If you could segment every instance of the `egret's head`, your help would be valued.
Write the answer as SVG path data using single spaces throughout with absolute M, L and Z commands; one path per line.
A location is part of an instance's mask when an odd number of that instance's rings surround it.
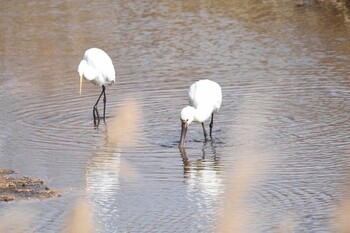
M 86 68 L 87 64 L 86 60 L 82 60 L 79 65 L 78 67 L 78 71 L 80 78 L 80 88 L 79 92 L 81 95 L 82 87 L 82 81 L 84 76 L 84 72 Z
M 192 106 L 188 106 L 182 109 L 180 118 L 182 123 L 182 128 L 180 140 L 179 147 L 182 148 L 184 147 L 186 134 L 187 133 L 187 129 L 190 123 L 194 120 L 195 112 L 195 108 L 191 107 Z

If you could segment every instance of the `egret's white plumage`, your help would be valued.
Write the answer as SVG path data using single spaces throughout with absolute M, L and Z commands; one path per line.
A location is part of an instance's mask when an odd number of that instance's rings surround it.
M 78 67 L 78 71 L 80 78 L 80 95 L 82 88 L 82 80 L 83 78 L 89 81 L 98 86 L 102 86 L 102 91 L 94 107 L 93 112 L 95 126 L 97 119 L 99 123 L 99 114 L 97 109 L 97 105 L 103 93 L 104 95 L 104 113 L 103 118 L 105 119 L 106 96 L 105 91 L 105 84 L 109 85 L 115 83 L 115 70 L 111 59 L 106 52 L 100 49 L 96 48 L 91 48 L 85 51 L 84 56 L 80 63 Z
M 107 84 L 111 84 L 115 82 L 115 70 L 111 59 L 106 52 L 100 49 L 96 48 L 91 48 L 85 51 L 83 59 L 80 63 L 78 67 L 78 72 L 81 78 L 85 78 L 86 80 L 91 82 L 96 85 L 101 86 Z
M 218 112 L 221 106 L 222 98 L 222 94 L 220 85 L 213 81 L 206 79 L 204 80 L 200 80 L 192 84 L 189 89 L 189 103 L 190 105 L 182 109 L 181 113 L 182 129 L 179 147 L 183 147 L 185 142 L 185 138 L 188 126 L 193 121 L 202 123 L 203 131 L 206 139 L 206 133 L 203 122 L 207 121 L 211 116 L 210 131 L 210 137 L 212 133 L 213 119 L 213 114 Z

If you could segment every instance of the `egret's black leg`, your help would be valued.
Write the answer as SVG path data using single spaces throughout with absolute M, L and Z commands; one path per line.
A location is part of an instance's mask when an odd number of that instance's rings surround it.
M 94 124 L 96 127 L 96 118 L 95 109 L 95 105 L 93 108 L 93 114 Z
M 105 117 L 106 103 L 106 98 L 105 87 L 103 84 L 102 87 L 104 96 L 103 100 L 104 104 L 103 119 L 105 123 Z
M 104 86 L 102 86 L 102 90 L 100 95 L 99 96 L 99 97 L 96 102 L 93 108 L 93 109 L 94 125 L 97 126 L 99 125 L 100 121 L 100 116 L 98 111 L 97 106 L 101 97 L 104 92 L 105 89 Z
M 206 142 L 207 140 L 207 135 L 204 124 L 202 121 L 202 125 L 204 136 Z
M 96 105 L 95 107 L 94 105 L 93 110 L 94 124 L 96 126 L 98 126 L 100 122 L 100 118 L 99 113 Z
M 212 134 L 213 122 L 213 114 L 214 116 L 213 112 L 211 116 L 211 121 L 209 125 L 210 129 L 210 138 L 212 138 Z

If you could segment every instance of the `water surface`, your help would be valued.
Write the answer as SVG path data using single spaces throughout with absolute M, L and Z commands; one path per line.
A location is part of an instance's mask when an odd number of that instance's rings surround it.
M 292 218 L 295 223 L 295 232 L 332 232 L 332 220 L 343 194 L 349 161 L 350 103 L 349 64 L 350 60 L 349 29 L 340 16 L 323 11 L 315 5 L 296 7 L 292 1 L 226 1 L 215 1 L 198 1 L 158 2 L 144 1 L 38 2 L 2 2 L 0 16 L 1 98 L 0 153 L 1 167 L 15 170 L 23 175 L 43 178 L 49 186 L 62 191 L 62 197 L 48 200 L 0 204 L 1 219 L 21 219 L 23 211 L 30 213 L 30 218 L 23 228 L 28 232 L 57 232 L 66 230 L 71 211 L 77 200 L 83 199 L 91 204 L 97 232 L 214 232 L 220 223 L 220 210 L 227 184 L 234 179 L 231 175 L 240 159 L 249 158 L 252 166 L 261 163 L 268 165 L 259 172 L 259 181 L 246 199 L 249 224 L 246 228 L 248 232 L 273 232 L 287 219 Z M 205 78 L 214 80 L 223 87 L 223 105 L 215 119 L 212 141 L 204 142 L 200 124 L 192 124 L 187 135 L 186 158 L 177 148 L 180 136 L 179 111 L 188 104 L 187 89 L 194 81 Z M 85 82 L 80 97 L 77 68 L 85 49 L 98 46 L 108 52 L 116 67 L 117 85 L 107 87 L 107 120 L 96 129 L 93 124 L 92 107 L 100 92 L 99 88 Z M 134 146 L 119 148 L 108 144 L 108 130 L 125 99 L 132 99 L 140 105 L 142 111 L 137 140 Z M 8 232 L 14 232 L 17 226 L 3 223 Z

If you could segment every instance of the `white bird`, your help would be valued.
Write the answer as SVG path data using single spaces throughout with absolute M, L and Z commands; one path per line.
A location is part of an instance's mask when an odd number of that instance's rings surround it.
M 96 103 L 93 108 L 93 115 L 95 127 L 99 124 L 100 120 L 100 116 L 98 111 L 97 106 L 103 93 L 104 97 L 103 100 L 104 104 L 103 119 L 105 122 L 106 99 L 105 86 L 106 84 L 110 85 L 115 82 L 115 70 L 111 59 L 106 52 L 100 49 L 96 48 L 91 48 L 85 51 L 83 59 L 80 63 L 78 67 L 78 71 L 80 78 L 80 95 L 82 90 L 82 79 L 84 78 L 89 81 L 98 86 L 102 86 L 102 91 Z
M 206 79 L 204 80 L 200 80 L 192 84 L 189 89 L 189 102 L 190 106 L 188 106 L 182 109 L 181 114 L 182 129 L 179 147 L 183 148 L 185 143 L 185 139 L 188 127 L 192 121 L 199 122 L 202 124 L 205 141 L 207 138 L 207 134 L 203 123 L 211 117 L 210 128 L 210 137 L 212 137 L 213 119 L 213 115 L 219 111 L 221 105 L 222 99 L 222 95 L 221 88 L 219 84 L 210 80 Z

